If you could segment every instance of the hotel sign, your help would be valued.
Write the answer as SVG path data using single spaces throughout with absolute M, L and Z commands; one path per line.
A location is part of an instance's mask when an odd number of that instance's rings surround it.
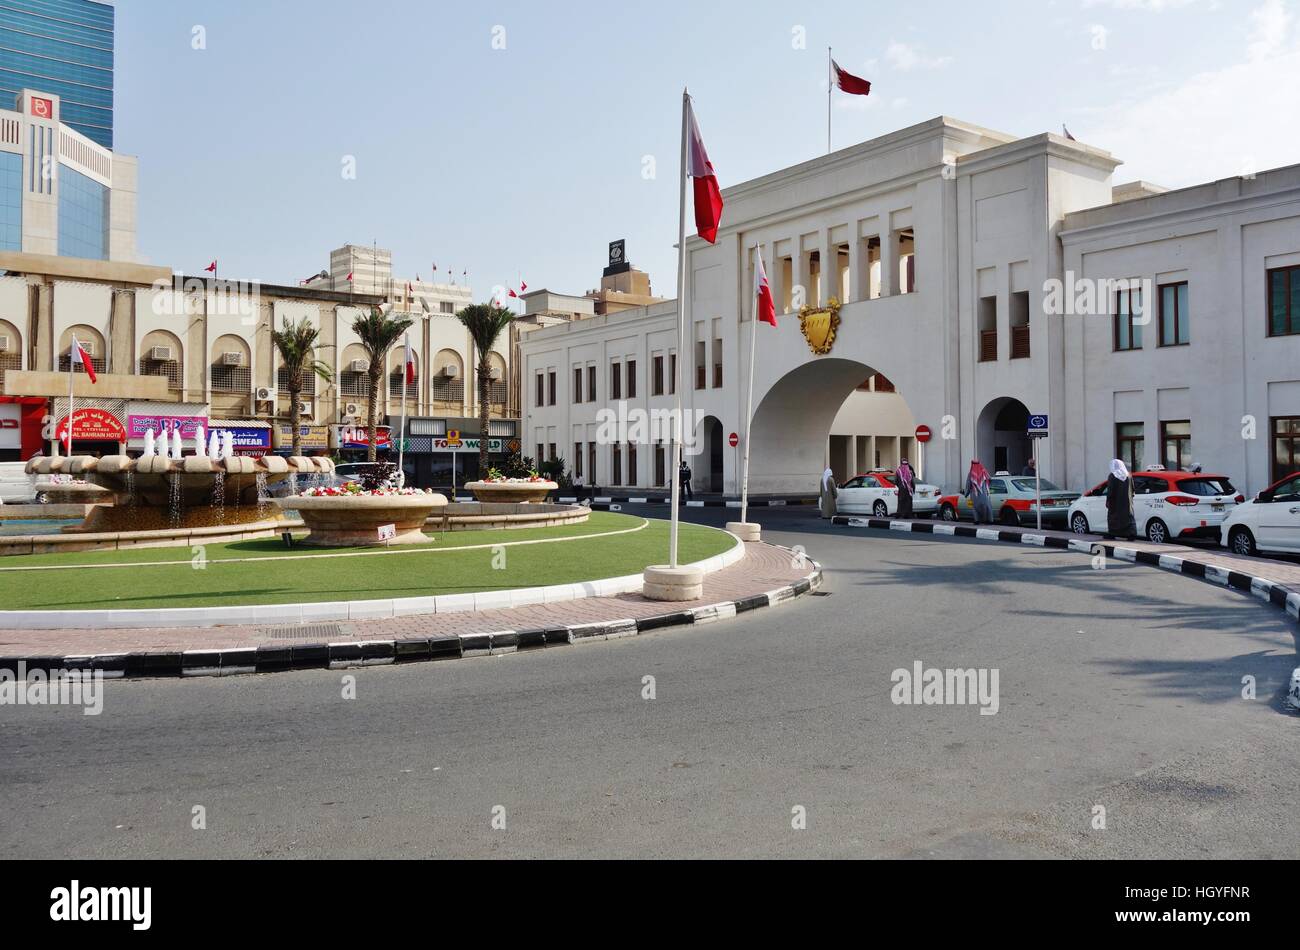
M 118 418 L 106 410 L 95 408 L 85 408 L 75 410 L 74 440 L 124 443 L 128 441 L 126 429 Z M 68 417 L 64 416 L 60 419 L 56 429 L 56 441 L 66 443 L 68 436 Z

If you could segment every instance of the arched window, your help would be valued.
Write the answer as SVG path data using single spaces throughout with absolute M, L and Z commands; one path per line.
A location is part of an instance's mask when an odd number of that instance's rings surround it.
M 405 348 L 399 344 L 394 349 L 390 358 L 389 391 L 389 399 L 400 401 L 403 397 L 403 388 L 405 377 Z M 408 402 L 416 402 L 419 397 L 419 354 L 413 350 L 414 370 L 412 381 L 405 386 L 405 397 Z
M 458 408 L 464 404 L 464 367 L 462 358 L 456 350 L 444 349 L 437 353 L 434 360 L 431 393 L 432 400 L 447 407 L 454 406 Z
M 223 335 L 212 344 L 210 369 L 211 387 L 214 393 L 248 393 L 252 390 L 251 369 L 251 351 L 247 342 L 239 336 L 231 335 Z
M 317 358 L 314 349 L 304 362 L 304 368 L 300 375 L 301 381 L 300 398 L 315 398 L 318 375 L 311 368 Z M 284 366 L 280 365 L 277 370 L 277 390 L 280 395 L 289 395 L 290 374 Z
M 0 390 L 3 389 L 4 377 L 6 370 L 20 371 L 22 367 L 22 341 L 16 326 L 8 321 L 0 320 Z
M 177 337 L 166 331 L 155 330 L 145 335 L 141 345 L 140 357 L 138 363 L 138 374 L 142 376 L 162 376 L 167 378 L 169 391 L 180 391 L 183 387 L 183 357 L 181 343 Z
M 488 354 L 488 364 L 491 377 L 488 389 L 488 401 L 490 405 L 504 407 L 507 401 L 508 393 L 508 383 L 505 359 L 497 352 L 493 351 Z
M 365 349 L 359 344 L 353 342 L 344 349 L 339 366 L 339 383 L 338 387 L 340 396 L 351 399 L 368 398 L 369 391 L 368 361 Z
M 107 352 L 104 337 L 96 330 L 84 324 L 68 328 L 62 335 L 59 351 L 59 372 L 68 372 L 71 367 L 71 342 L 74 336 L 91 357 L 91 364 L 97 374 L 105 372 L 107 364 Z

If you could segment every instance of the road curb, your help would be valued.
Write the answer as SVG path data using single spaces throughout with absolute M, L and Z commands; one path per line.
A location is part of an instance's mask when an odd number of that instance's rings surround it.
M 898 532 L 960 537 L 1073 551 L 1094 556 L 1100 548 L 1107 556 L 1188 576 L 1251 595 L 1285 611 L 1294 620 L 1300 621 L 1300 590 L 1255 575 L 1208 565 L 1182 556 L 1124 547 L 1119 544 L 1042 535 L 1031 529 L 998 527 L 982 527 L 946 522 L 914 522 L 853 516 L 837 515 L 831 519 L 832 525 Z M 1292 707 L 1300 712 L 1300 667 L 1296 667 L 1290 683 L 1287 700 Z
M 518 630 L 496 630 L 420 638 L 158 652 L 91 655 L 0 657 L 0 669 L 17 676 L 20 664 L 25 671 L 59 671 L 102 672 L 105 678 L 149 679 L 235 676 L 306 670 L 358 668 L 501 655 L 530 650 L 627 638 L 658 630 L 716 622 L 758 609 L 787 603 L 818 589 L 823 581 L 821 565 L 808 558 L 811 572 L 799 580 L 775 590 L 737 600 L 684 609 L 639 619 L 626 618 L 590 623 Z

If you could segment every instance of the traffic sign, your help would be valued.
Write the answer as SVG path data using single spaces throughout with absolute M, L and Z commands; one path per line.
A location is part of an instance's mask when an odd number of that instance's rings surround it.
M 734 432 L 730 433 L 728 440 L 730 447 L 734 448 L 738 446 L 739 440 L 738 434 Z
M 1029 417 L 1027 434 L 1031 438 L 1042 438 L 1049 436 L 1049 417 L 1045 414 L 1034 414 Z
M 927 425 L 920 425 L 916 428 L 915 435 L 916 441 L 920 444 L 924 445 L 931 441 L 933 436 L 932 431 Z

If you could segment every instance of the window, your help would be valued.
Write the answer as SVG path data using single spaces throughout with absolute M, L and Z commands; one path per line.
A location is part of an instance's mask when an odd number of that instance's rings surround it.
M 420 391 L 418 372 L 410 384 L 405 384 L 405 366 L 396 369 L 390 374 L 389 383 L 390 399 L 402 399 L 405 388 L 405 400 L 418 400 Z
M 609 392 L 611 401 L 622 399 L 622 365 L 620 361 L 613 361 L 611 364 L 610 379 L 610 388 Z
M 105 373 L 106 363 L 105 358 L 100 356 L 92 356 L 90 362 L 97 375 Z M 59 372 L 66 373 L 71 370 L 71 359 L 69 354 L 65 353 L 60 357 L 59 364 Z M 84 367 L 78 366 L 76 372 L 81 373 L 85 372 Z
M 635 399 L 637 395 L 636 374 L 636 361 L 629 359 L 626 363 L 626 393 L 628 399 Z
M 597 398 L 596 393 L 596 368 L 593 364 L 587 367 L 587 401 L 591 402 L 595 402 Z
M 657 355 L 652 358 L 652 386 L 651 395 L 656 396 L 662 396 L 664 393 L 664 363 L 663 356 Z
M 594 485 L 596 481 L 597 467 L 597 443 L 591 441 L 588 445 L 588 473 L 589 483 Z
M 1160 286 L 1160 347 L 1170 346 L 1188 345 L 1189 338 L 1188 283 L 1184 283 Z
M 674 351 L 670 356 L 669 383 L 669 394 L 675 394 L 677 382 L 677 355 Z
M 536 446 L 536 455 L 534 460 L 535 464 L 544 461 L 545 458 L 544 453 L 544 447 L 542 443 L 538 443 Z
M 249 367 L 227 365 L 223 363 L 213 363 L 210 368 L 211 387 L 214 392 L 233 393 L 247 393 L 251 391 L 251 372 Z
M 1271 421 L 1272 443 L 1272 470 L 1274 483 L 1300 470 L 1300 416 L 1275 417 Z
M 1142 317 L 1141 288 L 1130 288 L 1117 292 L 1114 316 L 1114 351 L 1139 350 L 1143 348 L 1142 325 L 1136 321 Z
M 367 397 L 369 390 L 369 374 L 347 371 L 340 374 L 339 381 L 339 391 L 341 396 Z M 435 381 L 435 390 L 437 383 Z
M 1191 466 L 1191 424 L 1188 420 L 1161 422 L 1163 450 L 1164 454 L 1164 464 L 1167 469 L 1182 471 Z
M 706 351 L 706 344 L 702 341 L 697 341 L 695 345 L 695 390 L 702 390 L 706 388 L 706 362 L 707 358 Z
M 1300 266 L 1271 270 L 1267 272 L 1269 305 L 1269 336 L 1276 336 L 1300 334 Z
M 874 382 L 874 392 L 881 393 L 893 393 L 897 391 L 894 383 L 882 374 L 877 373 L 871 378 Z
M 541 372 L 537 372 L 535 379 L 535 406 L 540 408 L 545 405 L 545 383 L 544 376 Z
M 1011 359 L 1026 359 L 1031 357 L 1030 300 L 1028 292 L 1014 292 L 1010 298 L 1010 311 Z
M 464 404 L 464 381 L 459 377 L 448 377 L 444 374 L 440 374 L 433 377 L 431 391 L 432 399 L 437 402 L 456 404 Z M 364 395 L 364 392 L 350 393 L 342 389 L 344 395 Z M 349 374 L 343 374 L 344 382 Z
M 59 181 L 58 220 L 58 256 L 106 260 L 108 254 L 109 188 L 61 163 L 58 169 Z
M 309 370 L 305 370 L 300 374 L 301 386 L 300 395 L 306 397 L 315 395 L 317 375 Z M 289 395 L 289 375 L 285 367 L 281 366 L 277 371 L 277 388 L 280 395 Z M 168 375 L 167 373 L 155 371 L 149 372 L 144 368 L 147 363 L 155 367 L 165 365 L 146 360 L 141 360 L 140 375 Z M 174 388 L 179 388 L 178 382 Z
M 1143 470 L 1144 450 L 1144 423 L 1119 423 L 1116 427 L 1116 457 L 1123 461 L 1131 473 Z
M 664 487 L 667 485 L 666 474 L 666 452 L 664 444 L 662 440 L 655 443 L 654 464 L 654 487 Z
M 555 370 L 550 370 L 548 373 L 548 382 L 549 398 L 548 405 L 552 406 L 556 405 L 557 393 L 557 374 Z
M 557 460 L 558 456 L 557 449 L 557 445 L 554 443 L 550 443 L 548 447 L 548 459 L 553 462 Z
M 622 469 L 621 444 L 615 444 L 611 446 L 611 483 L 614 485 L 622 485 Z
M 22 204 L 23 200 L 22 177 L 23 155 L 18 152 L 0 154 L 0 248 L 5 250 L 22 251 Z
M 637 474 L 638 470 L 637 461 L 637 447 L 636 443 L 628 443 L 627 449 L 628 469 L 628 474 L 627 485 L 634 486 L 637 484 Z
M 713 388 L 721 388 L 723 384 L 722 340 L 715 338 L 713 346 L 714 359 L 713 370 Z
M 573 367 L 573 403 L 578 404 L 583 403 L 583 380 L 581 367 Z
M 990 362 L 998 360 L 997 317 L 997 298 L 993 296 L 980 297 L 978 308 L 979 340 L 979 362 Z
M 583 475 L 583 462 L 582 443 L 575 442 L 573 448 L 573 468 L 575 477 L 580 479 Z
M 456 311 L 454 302 L 442 301 L 444 302 L 440 302 L 440 313 L 448 315 L 454 315 Z

